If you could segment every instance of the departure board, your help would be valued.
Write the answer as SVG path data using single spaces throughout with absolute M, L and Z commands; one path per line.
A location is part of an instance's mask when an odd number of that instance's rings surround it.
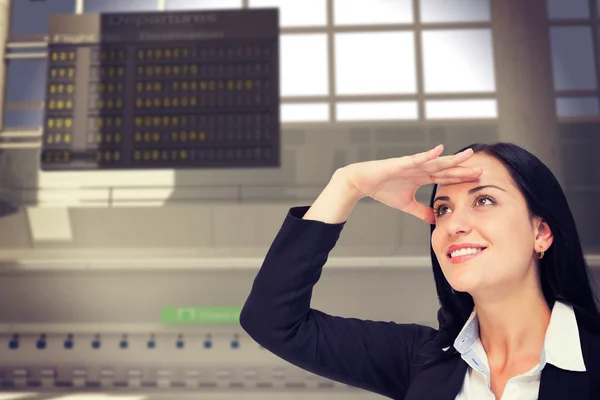
M 279 60 L 279 18 L 277 9 L 222 10 L 220 11 L 61 15 L 52 16 L 50 22 L 46 96 L 41 165 L 45 171 L 109 169 L 280 167 Z

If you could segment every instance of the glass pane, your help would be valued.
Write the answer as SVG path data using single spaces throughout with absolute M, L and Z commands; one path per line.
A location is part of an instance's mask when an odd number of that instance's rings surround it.
M 466 119 L 497 118 L 497 104 L 496 100 L 476 99 L 478 100 L 451 100 L 427 101 L 425 105 L 426 119 Z
M 158 0 L 84 0 L 84 12 L 95 12 L 99 13 L 103 12 L 142 11 L 158 11 Z
M 253 8 L 270 8 L 274 7 L 279 9 L 280 26 L 284 27 L 313 26 L 324 26 L 327 22 L 326 12 L 327 12 L 326 0 L 304 0 L 300 1 L 282 0 L 249 0 L 249 6 Z
M 40 128 L 43 124 L 44 109 L 40 108 L 38 109 L 7 110 L 5 110 L 4 116 L 4 124 L 3 128 L 21 128 L 25 127 Z
M 64 0 L 38 1 L 14 0 L 11 2 L 10 35 L 26 35 L 43 34 L 48 33 L 49 27 L 49 16 L 55 14 L 66 14 L 75 12 L 75 0 Z
M 221 9 L 242 8 L 242 0 L 166 0 L 166 10 L 214 10 Z
M 328 103 L 321 103 L 291 104 L 287 103 L 281 105 L 281 118 L 282 122 L 328 122 L 330 118 L 329 105 Z
M 338 25 L 353 25 L 376 24 L 390 24 L 413 23 L 413 13 L 412 0 L 334 0 L 334 23 Z
M 418 119 L 418 111 L 417 102 L 413 101 L 399 101 L 395 102 L 341 102 L 336 105 L 337 121 L 359 121 L 382 120 L 414 120 Z
M 463 30 L 437 30 L 423 31 L 423 47 L 425 92 L 430 93 L 491 92 L 495 90 L 495 81 L 491 29 L 465 29 Z
M 589 4 L 589 0 L 547 0 L 547 5 L 549 18 L 556 19 L 589 18 L 590 14 Z
M 591 27 L 581 26 L 582 27 L 551 27 L 551 44 L 554 84 L 556 90 L 574 90 L 595 89 L 597 84 L 596 75 L 596 65 L 593 52 L 592 35 Z
M 281 59 L 281 96 L 289 96 L 326 95 L 329 93 L 328 80 L 328 49 L 327 36 L 324 34 L 308 34 L 304 35 L 282 35 L 280 39 Z
M 335 35 L 335 54 L 336 60 L 335 67 L 336 89 L 337 94 L 345 95 L 368 94 L 389 94 L 416 93 L 416 66 L 414 44 L 414 32 L 340 33 Z
M 599 99 L 595 97 L 585 97 L 580 98 L 558 98 L 556 101 L 557 113 L 558 117 L 585 117 L 598 116 L 600 113 Z
M 6 102 L 42 102 L 45 98 L 46 70 L 46 59 L 15 59 L 7 61 L 7 77 Z
M 46 45 L 40 44 L 40 46 L 35 48 L 6 48 L 6 54 L 20 54 L 20 55 L 24 54 L 28 54 L 30 55 L 46 51 L 45 46 Z
M 490 0 L 420 0 L 421 21 L 427 23 L 473 22 L 486 22 L 491 20 L 490 5 Z

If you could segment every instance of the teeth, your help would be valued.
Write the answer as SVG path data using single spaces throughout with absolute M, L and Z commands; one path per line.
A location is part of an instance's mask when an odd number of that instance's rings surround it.
M 483 250 L 482 248 L 462 248 L 464 249 L 457 250 L 451 253 L 451 258 L 458 256 L 468 255 L 471 254 L 475 254 Z

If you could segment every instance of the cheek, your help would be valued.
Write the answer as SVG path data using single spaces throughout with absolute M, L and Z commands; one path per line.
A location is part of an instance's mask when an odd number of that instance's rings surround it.
M 442 261 L 440 260 L 443 250 L 441 247 L 442 245 L 440 242 L 440 230 L 436 227 L 433 232 L 431 236 L 431 241 L 432 247 L 435 253 L 438 257 L 438 261 Z
M 443 274 L 448 279 L 449 268 L 452 266 L 446 256 L 445 251 L 447 244 L 447 242 L 444 237 L 443 229 L 440 228 L 433 231 L 431 238 L 432 247 L 439 263 Z
M 532 254 L 533 244 L 533 233 L 527 217 L 524 217 L 518 213 L 505 213 L 502 218 L 495 219 L 485 226 L 483 234 L 493 247 L 493 251 L 489 255 L 489 259 L 490 279 L 513 279 L 522 276 L 525 271 L 527 271 Z
M 525 246 L 529 245 L 533 233 L 527 217 L 524 217 L 518 213 L 507 213 L 497 216 L 497 218 L 491 219 L 485 224 L 485 233 L 490 239 L 494 243 L 505 248 L 510 248 L 514 251 L 518 251 Z
M 523 262 L 532 255 L 534 244 L 534 234 L 531 228 L 531 226 L 521 221 L 513 223 L 514 224 L 503 227 L 502 238 L 501 238 L 503 247 L 507 252 L 510 251 L 514 258 L 518 258 Z

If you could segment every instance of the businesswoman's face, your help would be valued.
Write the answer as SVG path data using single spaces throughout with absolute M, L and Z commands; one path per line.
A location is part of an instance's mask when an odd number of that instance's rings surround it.
M 432 246 L 445 276 L 454 290 L 471 294 L 475 301 L 479 298 L 495 298 L 503 296 L 512 291 L 526 289 L 530 286 L 538 284 L 536 256 L 535 252 L 550 247 L 552 236 L 547 224 L 537 217 L 530 218 L 525 199 L 513 181 L 504 165 L 495 158 L 478 153 L 461 165 L 482 168 L 483 172 L 478 180 L 450 185 L 439 185 L 434 206 L 436 217 L 436 224 L 432 236 Z

